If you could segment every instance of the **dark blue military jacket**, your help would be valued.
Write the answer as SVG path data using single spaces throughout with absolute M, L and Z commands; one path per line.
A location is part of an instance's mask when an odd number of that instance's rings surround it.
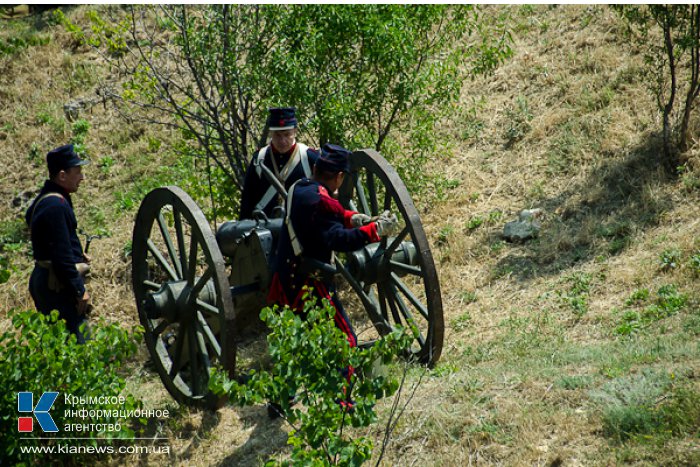
M 345 210 L 339 202 L 330 196 L 326 188 L 321 183 L 303 178 L 294 188 L 291 207 L 288 218 L 303 249 L 301 256 L 310 258 L 330 264 L 333 251 L 342 252 L 354 251 L 372 242 L 379 241 L 375 222 L 359 228 L 352 228 L 350 218 L 356 212 Z M 296 307 L 303 285 L 314 286 L 319 293 L 317 281 L 305 276 L 299 272 L 302 258 L 295 255 L 286 224 L 281 230 L 276 256 L 273 260 L 274 275 L 269 297 L 271 301 Z
M 75 296 L 82 296 L 85 291 L 84 281 L 78 272 L 75 265 L 84 260 L 82 247 L 76 231 L 77 223 L 70 196 L 63 188 L 48 179 L 39 194 L 26 212 L 25 219 L 30 229 L 34 260 L 50 260 L 58 278 Z M 49 196 L 45 198 L 35 207 L 36 202 L 45 194 L 50 192 L 58 193 L 63 197 Z
M 259 155 L 257 150 L 251 160 L 246 173 L 243 186 L 239 219 L 250 219 L 256 206 L 271 186 L 267 179 L 264 175 L 259 176 L 255 169 L 255 161 Z M 300 162 L 290 173 L 284 184 L 287 190 L 297 181 L 305 177 L 304 171 Z M 284 154 L 279 154 L 275 153 L 276 162 L 279 169 L 286 165 L 297 146 L 294 146 L 290 151 Z M 263 211 L 268 217 L 272 216 L 273 210 L 278 204 L 278 197 L 276 196 L 264 207 Z M 319 152 L 308 147 L 307 155 L 311 170 L 319 156 Z M 272 151 L 270 145 L 265 152 L 264 165 L 274 172 L 272 161 Z

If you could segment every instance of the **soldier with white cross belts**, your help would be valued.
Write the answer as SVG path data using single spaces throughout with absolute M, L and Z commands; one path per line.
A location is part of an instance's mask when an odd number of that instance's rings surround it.
M 261 211 L 268 217 L 276 217 L 275 207 L 283 205 L 279 194 L 262 172 L 260 165 L 265 165 L 287 190 L 295 182 L 303 178 L 310 178 L 316 161 L 319 155 L 318 151 L 296 141 L 296 136 L 298 129 L 295 107 L 269 108 L 268 125 L 271 137 L 270 144 L 256 151 L 248 167 L 244 180 L 239 219 L 252 219 L 254 211 Z

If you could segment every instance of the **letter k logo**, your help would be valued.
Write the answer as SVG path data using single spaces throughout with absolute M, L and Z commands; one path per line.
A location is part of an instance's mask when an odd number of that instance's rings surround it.
M 33 404 L 33 393 L 29 392 L 18 392 L 18 411 L 23 413 L 30 412 L 34 414 L 41 428 L 45 432 L 58 432 L 58 429 L 49 412 L 53 405 L 59 393 L 57 392 L 47 392 L 43 393 L 35 408 Z M 18 422 L 18 430 L 21 432 L 29 432 L 33 431 L 33 421 L 32 417 L 19 417 Z

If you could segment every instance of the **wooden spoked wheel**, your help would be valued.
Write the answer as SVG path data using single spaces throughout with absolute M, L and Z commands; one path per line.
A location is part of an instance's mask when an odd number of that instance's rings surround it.
M 194 201 L 180 188 L 171 186 L 154 189 L 144 199 L 137 214 L 132 241 L 132 271 L 133 287 L 140 320 L 145 330 L 145 342 L 164 385 L 173 397 L 181 403 L 212 408 L 220 406 L 223 402 L 208 392 L 209 369 L 214 365 L 221 365 L 232 377 L 236 360 L 236 347 L 233 341 L 234 310 L 223 258 L 206 218 Z
M 397 234 L 356 252 L 340 255 L 335 264 L 347 283 L 347 287 L 340 287 L 342 301 L 351 309 L 353 303 L 363 306 L 377 334 L 384 335 L 397 325 L 412 329 L 415 340 L 410 354 L 422 363 L 433 365 L 438 361 L 443 347 L 444 329 L 442 302 L 438 278 L 430 248 L 417 211 L 405 185 L 391 165 L 376 151 L 368 149 L 354 152 L 351 159 L 351 172 L 347 175 L 339 192 L 339 199 L 345 208 L 358 211 L 374 217 L 387 210 L 397 215 L 400 227 Z M 357 330 L 361 345 L 363 338 L 361 328 Z M 365 340 L 367 345 L 371 344 L 371 335 Z

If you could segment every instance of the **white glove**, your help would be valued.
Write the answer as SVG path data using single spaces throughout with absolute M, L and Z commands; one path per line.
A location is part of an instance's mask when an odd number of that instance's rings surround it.
M 365 214 L 361 213 L 357 213 L 353 215 L 352 215 L 350 221 L 351 219 L 351 225 L 354 227 L 360 227 L 370 222 L 371 221 L 371 217 Z
M 393 214 L 388 211 L 384 211 L 376 222 L 377 230 L 377 234 L 381 237 L 390 236 L 395 234 L 398 232 L 399 228 L 398 220 L 395 214 Z

